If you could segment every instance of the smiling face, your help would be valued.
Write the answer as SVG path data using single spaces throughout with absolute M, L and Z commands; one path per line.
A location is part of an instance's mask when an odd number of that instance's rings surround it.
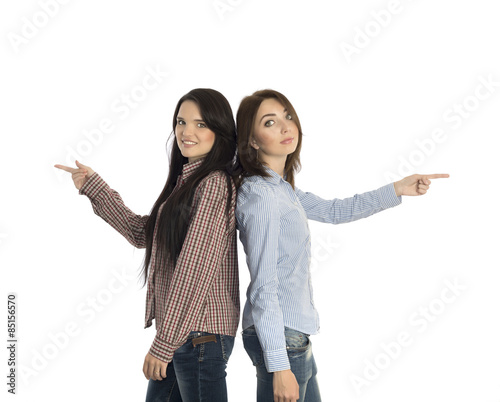
M 279 101 L 273 98 L 263 100 L 258 110 L 254 121 L 252 138 L 250 140 L 250 145 L 254 148 L 258 150 L 259 158 L 269 165 L 284 161 L 288 155 L 294 152 L 297 146 L 299 135 L 299 130 L 291 115 Z
M 177 123 L 175 127 L 175 133 L 177 144 L 183 156 L 188 158 L 189 162 L 205 157 L 211 150 L 215 141 L 215 133 L 208 128 L 202 118 L 198 105 L 194 101 L 187 100 L 182 103 L 176 118 Z

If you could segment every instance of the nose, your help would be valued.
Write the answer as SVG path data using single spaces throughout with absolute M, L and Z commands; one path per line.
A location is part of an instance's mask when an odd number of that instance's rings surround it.
M 286 134 L 290 132 L 291 131 L 292 123 L 290 120 L 285 119 L 282 126 L 282 134 Z
M 188 137 L 193 135 L 195 131 L 195 129 L 194 125 L 190 124 L 187 124 L 183 126 L 182 132 L 183 136 Z

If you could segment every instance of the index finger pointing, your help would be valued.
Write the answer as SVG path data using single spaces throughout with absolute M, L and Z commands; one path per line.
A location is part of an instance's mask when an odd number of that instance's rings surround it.
M 68 172 L 73 173 L 79 170 L 80 169 L 76 169 L 62 165 L 57 164 L 53 166 L 55 167 Z
M 449 174 L 432 174 L 430 175 L 424 175 L 425 178 L 428 179 L 446 178 L 449 178 Z

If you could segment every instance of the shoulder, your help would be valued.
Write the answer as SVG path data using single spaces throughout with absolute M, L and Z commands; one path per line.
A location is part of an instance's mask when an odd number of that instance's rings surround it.
M 243 180 L 239 189 L 238 188 L 239 192 L 247 194 L 256 193 L 275 193 L 277 185 L 264 177 L 255 175 L 255 176 L 248 177 Z
M 236 209 L 236 213 L 242 223 L 246 221 L 246 219 L 252 216 L 263 216 L 274 215 L 277 211 L 277 204 L 276 185 L 259 176 L 252 176 L 252 177 L 244 180 L 238 191 Z
M 201 196 L 206 195 L 214 196 L 218 195 L 224 198 L 228 196 L 228 180 L 231 185 L 234 198 L 236 194 L 236 191 L 234 183 L 232 179 L 228 174 L 221 170 L 217 170 L 211 172 L 202 179 L 197 186 L 196 191 L 197 195 Z
M 241 203 L 253 198 L 265 198 L 274 197 L 276 192 L 276 185 L 272 183 L 264 178 L 260 176 L 252 176 L 244 179 L 241 185 L 238 190 L 238 203 Z
M 295 186 L 294 190 L 295 194 L 299 197 L 299 199 L 303 197 L 306 193 L 296 186 Z

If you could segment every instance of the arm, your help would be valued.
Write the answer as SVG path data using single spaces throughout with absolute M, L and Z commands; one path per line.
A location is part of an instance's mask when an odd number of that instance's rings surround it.
M 143 216 L 133 213 L 130 209 L 126 207 L 119 193 L 109 187 L 109 186 L 95 171 L 82 186 L 79 191 L 79 195 L 85 195 L 90 199 L 94 212 L 126 238 L 131 244 L 138 248 L 146 248 L 145 226 L 149 216 L 145 215 Z
M 75 186 L 79 191 L 79 195 L 86 195 L 90 200 L 95 213 L 107 222 L 119 232 L 133 245 L 138 248 L 146 248 L 145 227 L 148 217 L 135 214 L 125 206 L 119 194 L 108 186 L 101 177 L 88 166 L 84 165 L 77 161 L 74 161 L 78 168 L 73 168 L 58 164 L 53 166 L 71 174 Z
M 277 294 L 278 282 L 277 268 L 278 262 L 278 243 L 280 228 L 280 216 L 276 196 L 272 188 L 263 185 L 255 184 L 238 193 L 237 215 L 238 225 L 240 229 L 240 237 L 245 249 L 247 264 L 250 272 L 251 282 L 247 294 L 248 299 L 252 306 L 252 317 L 260 343 L 264 352 L 265 365 L 269 373 L 290 369 L 286 347 L 283 316 Z
M 400 205 L 402 197 L 397 195 L 393 184 L 392 183 L 375 190 L 356 195 L 350 198 L 340 199 L 325 200 L 309 192 L 305 193 L 296 188 L 296 193 L 309 219 L 327 223 L 338 224 L 354 221 L 372 215 L 385 209 Z
M 448 178 L 450 174 L 429 174 L 425 175 L 415 174 L 375 190 L 344 199 L 325 200 L 311 193 L 305 193 L 296 188 L 296 193 L 309 219 L 335 224 L 344 223 L 367 217 L 382 210 L 396 206 L 402 202 L 401 196 L 420 196 L 426 194 L 431 183 L 431 179 Z
M 168 291 L 168 298 L 162 324 L 158 330 L 149 352 L 152 356 L 165 362 L 170 362 L 176 349 L 182 346 L 204 307 L 207 296 L 212 289 L 213 282 L 219 273 L 222 260 L 227 252 L 228 246 L 227 237 L 233 234 L 228 233 L 228 217 L 226 213 L 227 187 L 225 175 L 218 175 L 210 178 L 200 184 L 197 190 L 199 197 L 178 259 Z
M 273 386 L 274 400 L 279 401 L 297 400 L 299 396 L 299 386 L 295 376 L 290 368 L 286 346 L 283 317 L 277 293 L 279 283 L 277 274 L 279 237 L 280 231 L 280 216 L 277 200 L 273 190 L 259 185 L 254 185 L 245 195 L 242 190 L 238 194 L 237 218 L 240 231 L 240 238 L 244 246 L 251 277 L 251 283 L 248 290 L 247 295 L 252 307 L 252 317 L 263 352 L 265 365 L 268 372 L 273 372 Z

